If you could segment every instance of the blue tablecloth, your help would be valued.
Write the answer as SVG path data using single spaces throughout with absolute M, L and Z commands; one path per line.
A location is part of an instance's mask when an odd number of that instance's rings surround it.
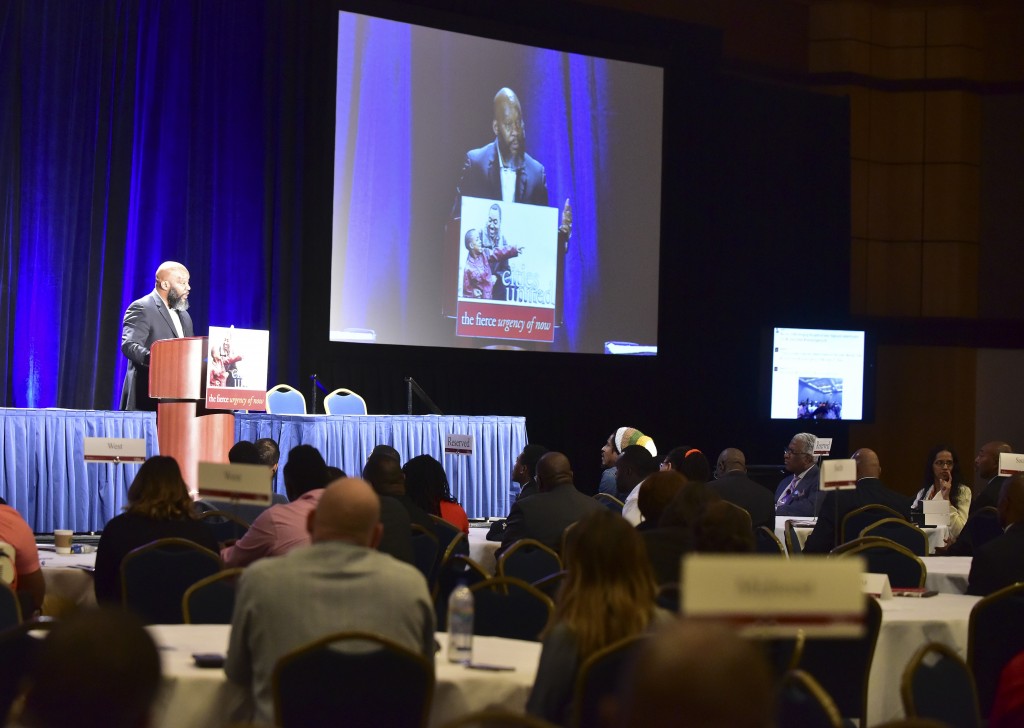
M 146 438 L 148 455 L 159 454 L 155 413 L 49 409 L 0 409 L 0 454 L 2 458 L 0 481 L 0 495 L 26 519 L 36 533 L 45 533 L 61 527 L 81 532 L 100 530 L 108 520 L 122 511 L 128 488 L 140 466 L 136 464 L 86 464 L 83 455 L 84 437 L 123 438 Z
M 527 443 L 525 418 L 502 416 L 368 415 L 364 416 L 280 415 L 251 413 L 236 415 L 236 440 L 251 440 L 268 437 L 278 442 L 282 453 L 276 490 L 284 494 L 281 472 L 289 450 L 296 445 L 308 444 L 317 448 L 329 464 L 340 468 L 348 474 L 358 476 L 368 455 L 377 444 L 392 445 L 402 456 L 403 462 L 417 455 L 428 454 L 442 462 L 448 476 L 453 495 L 465 508 L 470 517 L 505 516 L 510 505 L 511 470 L 516 458 Z M 472 456 L 444 455 L 443 450 L 445 434 L 473 434 L 476 450 Z
M 49 409 L 0 409 L 0 496 L 19 511 L 37 534 L 64 527 L 79 532 L 99 530 L 125 507 L 127 490 L 140 465 L 86 464 L 83 457 L 83 437 L 146 438 L 148 455 L 159 454 L 155 413 Z M 327 462 L 357 476 L 370 451 L 379 443 L 394 446 L 405 460 L 425 452 L 443 462 L 454 494 L 472 517 L 506 515 L 509 505 L 510 474 L 515 459 L 527 442 L 525 418 L 497 416 L 316 416 L 237 414 L 236 439 L 274 438 L 281 446 L 283 468 L 289 450 L 297 444 L 311 444 L 323 454 Z M 477 451 L 471 456 L 443 455 L 443 442 L 446 433 L 474 435 Z M 283 479 L 279 472 L 276 490 L 284 494 Z

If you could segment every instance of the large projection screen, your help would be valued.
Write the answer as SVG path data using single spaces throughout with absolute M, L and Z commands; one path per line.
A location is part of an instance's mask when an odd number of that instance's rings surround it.
M 652 354 L 657 352 L 658 292 L 662 162 L 663 68 L 532 47 L 341 11 L 339 18 L 330 316 L 331 341 L 474 348 L 503 347 L 562 352 Z

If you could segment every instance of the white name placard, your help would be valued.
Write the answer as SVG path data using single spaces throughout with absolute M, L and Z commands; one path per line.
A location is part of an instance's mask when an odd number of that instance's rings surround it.
M 950 505 L 948 501 L 936 496 L 934 499 L 922 501 L 922 506 L 925 519 L 925 525 L 936 526 L 948 526 L 950 514 Z
M 891 599 L 893 595 L 889 579 L 887 574 L 867 573 L 862 573 L 862 587 L 863 593 L 883 599 Z
M 269 469 L 265 465 L 251 464 L 235 464 L 200 462 L 198 468 L 199 497 L 207 500 L 237 502 L 259 505 L 270 505 L 272 499 Z
M 797 559 L 782 559 L 761 555 L 688 554 L 682 561 L 681 570 L 682 595 L 681 612 L 687 618 L 722 621 L 735 625 L 744 636 L 759 637 L 793 636 L 801 629 L 809 637 L 857 637 L 863 634 L 865 609 L 861 575 L 864 569 L 864 560 L 854 557 L 839 559 L 807 555 Z
M 1024 454 L 1012 453 L 1001 453 L 999 457 L 999 468 L 998 475 L 1003 476 L 1012 476 L 1018 473 L 1024 472 Z
M 820 483 L 819 488 L 823 490 L 848 490 L 856 488 L 856 461 L 849 459 L 830 459 L 822 462 Z
M 444 451 L 446 454 L 467 455 L 473 455 L 475 451 L 475 439 L 473 435 L 448 433 L 445 437 Z
M 813 447 L 812 452 L 813 456 L 828 456 L 830 452 L 833 438 L 817 438 Z
M 143 462 L 147 459 L 146 448 L 146 440 L 142 438 L 105 438 L 85 437 L 83 450 L 85 462 L 111 462 L 115 463 L 128 462 Z

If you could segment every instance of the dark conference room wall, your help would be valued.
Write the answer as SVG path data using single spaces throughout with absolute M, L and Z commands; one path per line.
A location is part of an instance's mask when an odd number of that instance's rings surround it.
M 849 112 L 844 99 L 722 74 L 716 31 L 569 3 L 514 3 L 494 9 L 441 1 L 413 6 L 347 3 L 344 8 L 365 11 L 383 7 L 406 19 L 585 53 L 662 59 L 666 66 L 660 269 L 632 282 L 638 287 L 659 283 L 659 357 L 647 358 L 341 344 L 327 342 L 337 4 L 330 2 L 193 2 L 60 4 L 15 3 L 0 12 L 0 158 L 3 260 L 0 313 L 8 323 L 3 344 L 6 406 L 116 407 L 124 364 L 118 349 L 121 316 L 127 303 L 148 291 L 158 262 L 178 258 L 191 269 L 196 330 L 223 324 L 271 329 L 270 383 L 288 382 L 309 396 L 309 375 L 315 372 L 329 388 L 345 386 L 362 393 L 374 413 L 405 412 L 405 376 L 413 376 L 446 413 L 524 415 L 531 439 L 568 452 L 584 488 L 597 483 L 599 447 L 614 428 L 632 424 L 655 438 L 662 452 L 683 442 L 709 451 L 740 445 L 752 461 L 777 462 L 797 423 L 771 423 L 759 409 L 760 330 L 771 325 L 844 326 L 849 318 Z M 845 425 L 833 424 L 830 435 L 845 444 Z

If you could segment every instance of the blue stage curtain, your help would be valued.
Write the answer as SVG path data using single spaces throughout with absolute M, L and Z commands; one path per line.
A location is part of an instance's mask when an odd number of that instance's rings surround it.
M 83 455 L 84 437 L 121 438 L 145 438 L 148 455 L 158 454 L 155 413 L 44 409 L 0 409 L 0 453 L 2 465 L 0 495 L 23 516 L 36 533 L 46 533 L 58 528 L 68 528 L 78 532 L 98 531 L 125 507 L 128 488 L 140 466 L 136 464 L 113 464 L 85 463 Z
M 448 476 L 453 496 L 462 504 L 470 517 L 505 516 L 510 506 L 511 470 L 516 458 L 527 443 L 525 418 L 494 416 L 320 416 L 249 414 L 236 414 L 236 440 L 251 440 L 268 437 L 277 441 L 282 452 L 276 491 L 284 494 L 282 473 L 289 449 L 304 444 L 318 448 L 328 464 L 341 468 L 349 475 L 358 477 L 369 454 L 376 445 L 390 445 L 399 451 L 404 462 L 420 454 L 429 454 L 441 462 Z M 476 452 L 472 456 L 446 455 L 442 452 L 446 434 L 469 434 L 475 437 Z

